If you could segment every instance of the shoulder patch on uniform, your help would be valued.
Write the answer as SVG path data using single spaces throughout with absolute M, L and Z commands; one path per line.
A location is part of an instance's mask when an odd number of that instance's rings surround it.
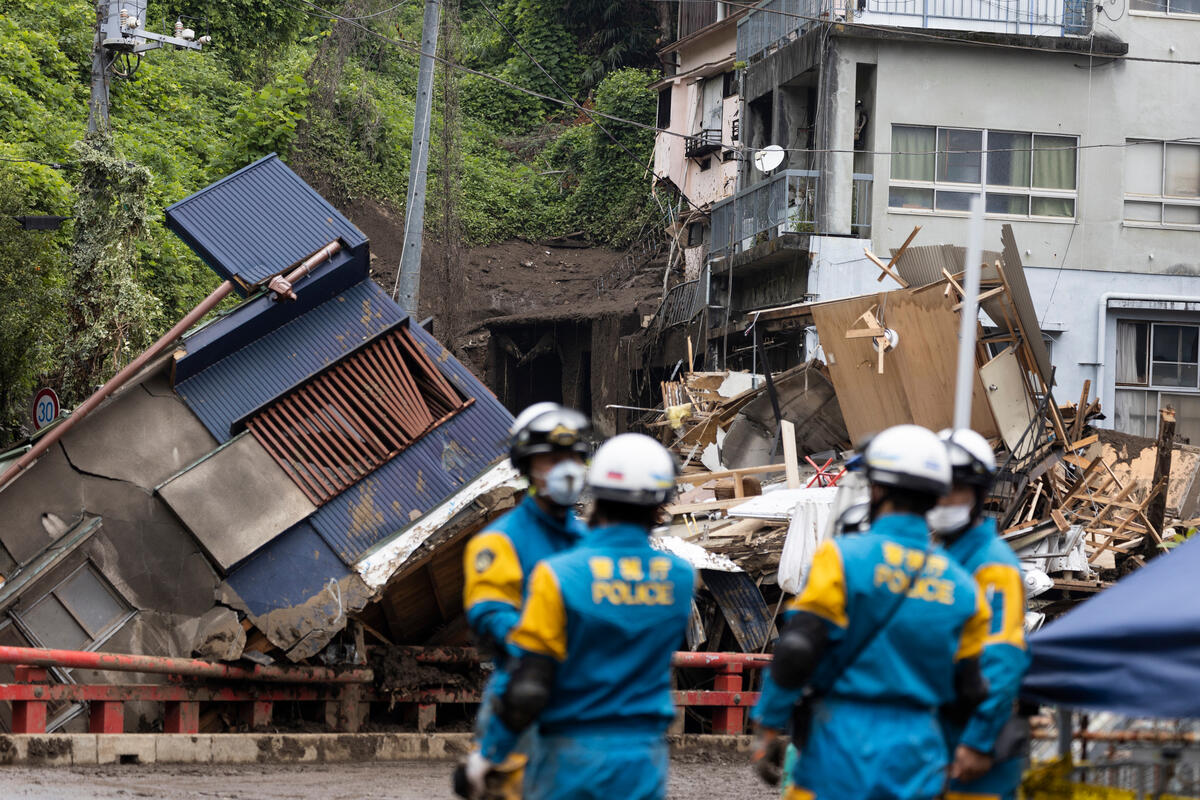
M 474 562 L 474 568 L 477 573 L 481 573 L 486 572 L 495 561 L 495 553 L 489 548 L 483 548 L 476 554 Z

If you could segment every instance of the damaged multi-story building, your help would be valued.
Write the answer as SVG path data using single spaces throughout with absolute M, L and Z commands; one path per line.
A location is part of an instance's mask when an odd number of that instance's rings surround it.
M 225 659 L 300 661 L 322 654 L 331 661 L 362 656 L 328 648 L 356 611 L 382 641 L 402 643 L 461 637 L 461 540 L 513 500 L 517 480 L 502 454 L 511 416 L 494 395 L 371 280 L 367 237 L 272 155 L 171 206 L 166 212 L 168 226 L 244 299 L 173 341 L 89 414 L 67 415 L 0 459 L 0 644 Z M 155 724 L 154 711 L 127 704 L 128 730 Z M 69 729 L 79 708 L 63 705 L 52 710 L 50 729 Z M 69 671 L 57 670 L 56 680 L 74 681 Z M 13 677 L 0 666 L 0 683 Z
M 1200 262 L 1196 247 L 1200 217 L 1200 110 L 1185 100 L 1200 53 L 1200 10 L 1195 3 L 1170 0 L 1089 3 L 1061 0 L 1014 4 L 928 0 L 765 0 L 730 22 L 723 2 L 681 4 L 710 23 L 683 36 L 675 47 L 735 28 L 739 137 L 722 132 L 721 147 L 737 156 L 737 186 L 728 198 L 693 209 L 707 219 L 706 256 L 697 302 L 672 320 L 708 344 L 707 365 L 762 369 L 763 354 L 777 370 L 817 353 L 807 304 L 896 287 L 863 251 L 886 263 L 920 227 L 910 246 L 966 245 L 970 199 L 984 198 L 984 242 L 999 242 L 1001 226 L 1011 224 L 1058 386 L 1072 398 L 1089 379 L 1116 430 L 1154 436 L 1160 407 L 1176 408 L 1179 435 L 1200 442 Z M 686 149 L 665 144 L 671 133 L 659 133 L 660 151 L 686 160 Z M 706 137 L 707 124 L 688 121 L 681 133 Z M 667 371 L 682 350 L 676 342 L 661 366 Z M 773 145 L 783 150 L 781 159 L 755 157 Z

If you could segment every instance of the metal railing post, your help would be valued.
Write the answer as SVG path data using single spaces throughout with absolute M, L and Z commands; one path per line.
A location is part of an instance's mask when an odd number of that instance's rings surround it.
M 199 733 L 200 725 L 199 702 L 189 701 L 169 701 L 165 703 L 164 728 L 164 733 L 193 734 Z
M 718 706 L 713 712 L 712 725 L 714 734 L 738 735 L 742 733 L 744 726 L 745 708 L 738 705 Z M 740 700 L 740 694 L 743 688 L 743 663 L 727 663 L 718 671 L 714 679 L 714 692 L 735 692 L 735 702 Z
M 91 701 L 89 708 L 89 733 L 119 734 L 124 732 L 124 703 L 119 701 Z
M 33 700 L 12 700 L 12 732 L 25 734 L 46 732 L 47 704 L 43 698 Z M 44 668 L 21 666 L 15 666 L 14 671 L 14 682 L 20 684 L 39 684 L 43 686 L 34 689 L 34 695 L 41 695 L 41 691 L 48 679 L 48 670 Z

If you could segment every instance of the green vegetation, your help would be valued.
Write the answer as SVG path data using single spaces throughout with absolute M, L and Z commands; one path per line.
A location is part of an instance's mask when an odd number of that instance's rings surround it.
M 30 394 L 41 383 L 57 387 L 69 408 L 210 292 L 217 279 L 163 224 L 163 208 L 260 156 L 276 152 L 338 204 L 368 199 L 402 213 L 408 177 L 417 55 L 397 42 L 420 41 L 421 3 L 387 0 L 343 0 L 323 6 L 360 22 L 333 22 L 297 0 L 151 0 L 145 27 L 163 31 L 181 14 L 186 24 L 214 41 L 202 54 L 163 48 L 146 54 L 131 77 L 111 81 L 111 135 L 84 138 L 95 5 L 89 0 L 9 0 L 0 16 L 0 272 L 0 444 L 22 434 Z M 472 246 L 515 237 L 538 238 L 581 231 L 598 244 L 621 247 L 656 227 L 661 217 L 646 180 L 654 136 L 644 128 L 603 120 L 603 129 L 577 108 L 526 95 L 480 76 L 450 70 L 439 77 L 430 154 L 428 226 L 435 236 L 450 216 L 463 241 Z M 464 0 L 444 24 L 443 55 L 458 63 L 556 98 L 566 92 L 587 108 L 653 124 L 657 8 L 648 0 L 486 0 Z M 59 231 L 22 231 L 11 216 L 39 214 L 69 217 Z M 535 56 L 551 77 L 534 65 L 522 48 Z

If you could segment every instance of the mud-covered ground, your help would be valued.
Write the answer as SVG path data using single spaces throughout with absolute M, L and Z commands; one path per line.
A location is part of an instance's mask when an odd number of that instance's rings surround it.
M 0 798 L 27 798 L 33 800 L 89 800 L 93 798 L 156 798 L 162 800 L 347 800 L 431 800 L 454 797 L 449 788 L 450 762 L 398 762 L 369 764 L 207 766 L 114 766 L 83 768 L 44 768 L 0 767 Z M 743 763 L 726 760 L 710 761 L 689 760 L 672 763 L 669 800 L 764 800 L 778 796 L 757 781 Z

